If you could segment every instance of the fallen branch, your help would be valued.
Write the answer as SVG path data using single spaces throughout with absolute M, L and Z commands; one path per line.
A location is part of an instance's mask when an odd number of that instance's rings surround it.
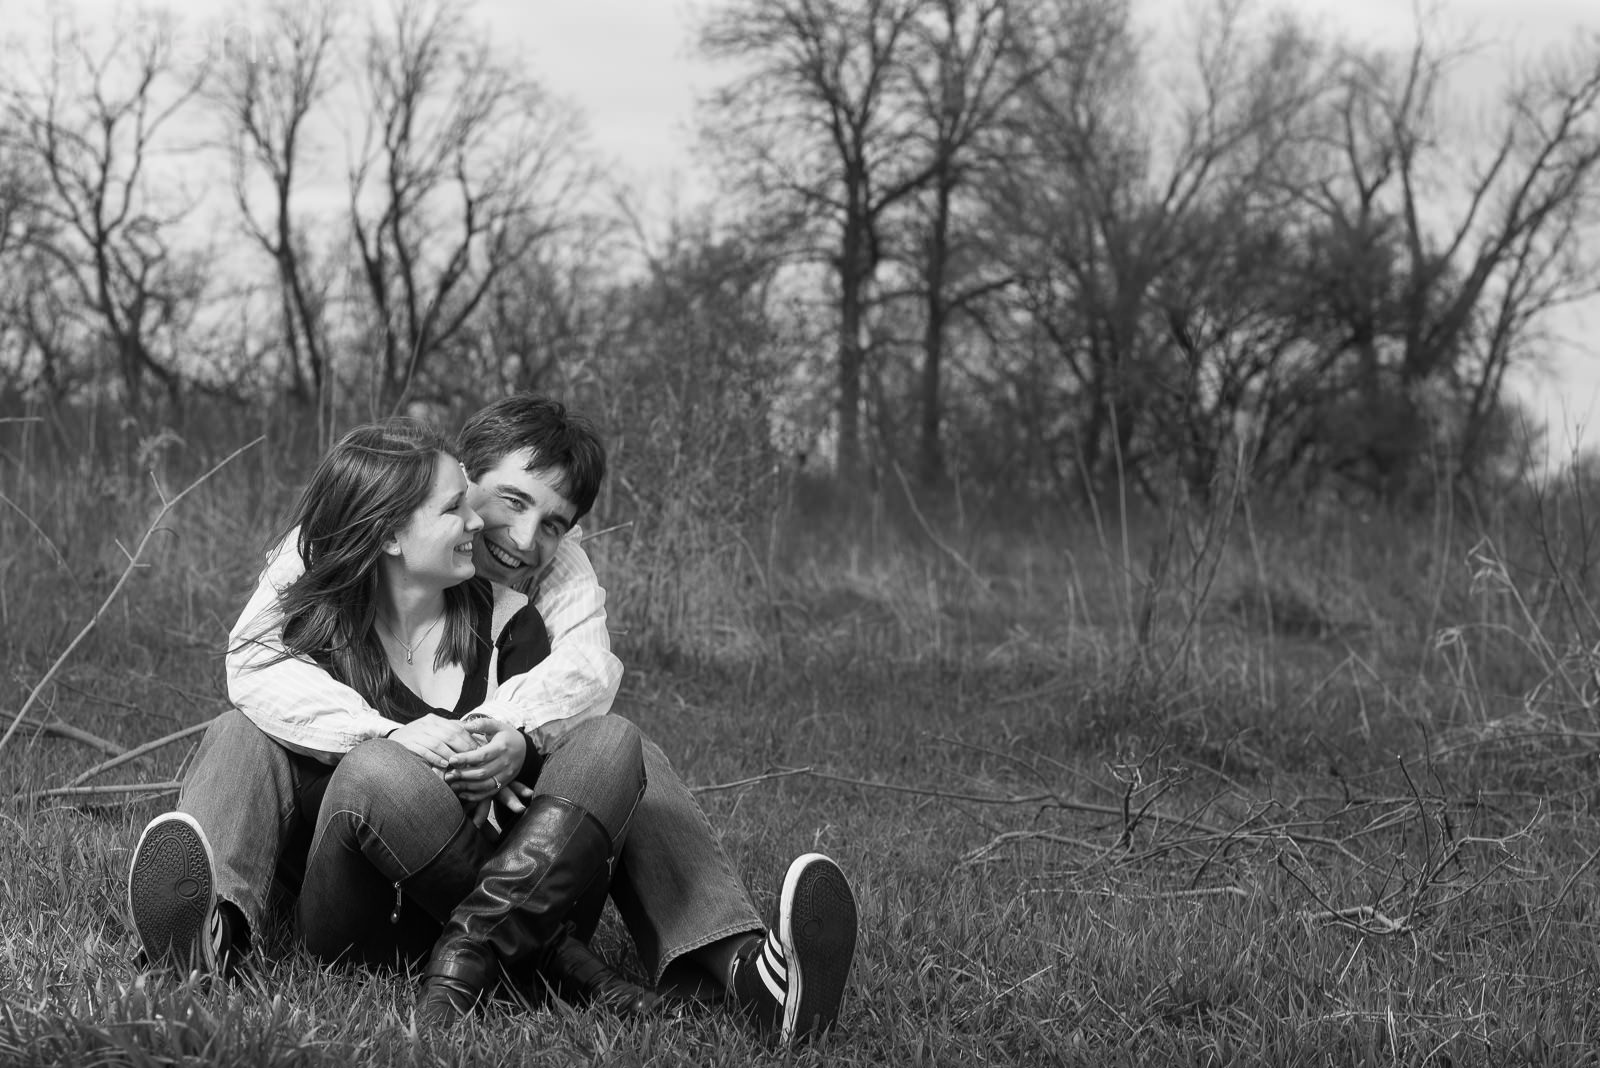
M 167 782 L 149 783 L 131 783 L 96 786 L 72 786 L 44 789 L 27 795 L 27 799 L 31 802 L 53 797 L 111 795 L 122 794 L 146 794 L 176 792 L 181 788 L 182 782 L 176 780 Z
M 27 712 L 62 665 L 97 624 L 134 573 L 141 566 L 140 560 L 162 521 L 180 501 L 223 467 L 248 449 L 261 442 L 263 437 L 259 437 L 235 450 L 169 500 L 161 494 L 160 484 L 156 483 L 157 492 L 163 503 L 132 553 L 123 550 L 128 559 L 128 564 L 94 614 L 57 658 L 29 694 L 0 741 L 0 751 L 3 751 Z
M 1065 807 L 1079 807 L 1076 803 L 1064 802 L 1054 793 L 1030 795 L 1017 795 L 1002 797 L 964 794 L 924 787 L 918 787 L 838 776 L 809 769 L 796 769 L 795 773 L 805 772 L 818 779 L 852 785 L 900 793 L 981 804 L 1013 805 L 1051 803 Z M 1088 810 L 1103 814 L 1116 815 L 1118 811 L 1100 806 L 1085 806 Z
M 812 773 L 812 769 L 808 767 L 793 769 L 785 769 L 730 782 L 690 788 L 692 793 L 707 793 L 727 790 L 774 780 Z
M 1396 920 L 1370 906 L 1362 905 L 1338 909 L 1327 909 L 1320 911 L 1305 911 L 1300 914 L 1302 919 L 1320 924 L 1346 926 L 1366 934 L 1377 935 L 1389 935 L 1407 933 L 1413 929 L 1407 916 Z
M 1128 893 L 1103 887 L 1089 889 L 1079 888 L 1044 888 L 1032 893 L 1054 893 L 1107 898 L 1115 897 L 1125 901 L 1149 901 L 1190 899 L 1214 896 L 1233 896 L 1248 900 L 1252 895 L 1242 887 L 1227 885 L 1221 886 L 1142 893 Z
M 155 750 L 203 731 L 210 726 L 213 720 L 207 721 L 190 726 L 146 743 L 95 766 L 80 774 L 69 783 L 69 787 L 77 787 L 97 775 L 135 759 Z
M 77 741 L 113 756 L 118 756 L 126 752 L 124 748 L 108 740 L 59 720 L 43 721 L 25 717 L 20 724 L 24 727 L 56 735 Z
M 964 867 L 971 866 L 1008 843 L 1019 841 L 1041 841 L 1056 844 L 1075 846 L 1093 851 L 1102 851 L 1106 848 L 1084 840 L 1042 831 L 1010 831 L 1001 833 L 984 845 L 969 851 L 960 858 L 957 866 Z

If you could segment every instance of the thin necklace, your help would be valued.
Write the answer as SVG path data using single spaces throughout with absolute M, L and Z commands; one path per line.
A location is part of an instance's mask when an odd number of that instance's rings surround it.
M 405 642 L 390 628 L 380 619 L 378 620 L 383 629 L 388 632 L 393 639 L 404 648 L 406 655 L 406 663 L 412 666 L 414 653 L 444 618 L 441 613 L 420 637 L 414 645 L 409 645 Z

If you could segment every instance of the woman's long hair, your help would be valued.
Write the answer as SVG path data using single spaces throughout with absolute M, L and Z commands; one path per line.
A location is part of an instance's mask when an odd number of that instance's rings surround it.
M 438 455 L 454 455 L 449 441 L 433 425 L 399 417 L 353 428 L 328 450 L 305 486 L 292 516 L 290 529 L 299 526 L 298 550 L 306 572 L 278 595 L 284 654 L 311 658 L 381 711 L 387 710 L 394 676 L 378 634 L 377 611 L 384 543 L 402 528 L 431 492 Z M 474 611 L 490 598 L 487 584 L 476 579 L 445 589 L 446 621 L 434 666 L 459 662 L 470 674 L 484 650 L 473 629 Z

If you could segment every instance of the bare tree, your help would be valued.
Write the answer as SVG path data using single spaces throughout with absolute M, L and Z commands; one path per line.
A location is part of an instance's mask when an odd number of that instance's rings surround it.
M 982 216 L 982 190 L 972 187 L 985 176 L 1009 165 L 1012 149 L 1004 119 L 1020 93 L 1059 58 L 1030 39 L 1039 19 L 1054 16 L 1053 7 L 1024 0 L 936 0 L 915 26 L 922 53 L 910 72 L 917 138 L 923 142 L 929 169 L 926 187 L 919 201 L 915 258 L 919 265 L 922 312 L 922 362 L 919 387 L 919 470 L 923 484 L 931 486 L 943 479 L 945 462 L 941 439 L 943 378 L 949 319 L 975 302 L 1010 283 L 1012 276 L 997 259 L 985 255 L 977 230 Z
M 206 279 L 201 257 L 174 249 L 173 236 L 190 206 L 156 194 L 151 169 L 164 130 L 198 92 L 205 73 L 179 70 L 172 54 L 172 35 L 159 23 L 142 21 L 126 33 L 114 32 L 110 44 L 97 48 L 87 33 L 57 17 L 47 65 L 35 87 L 18 78 L 8 89 L 5 106 L 20 149 L 31 158 L 45 182 L 40 204 L 43 221 L 33 243 L 51 276 L 71 296 L 57 301 L 51 313 L 78 313 L 109 350 L 126 402 L 136 409 L 143 401 L 146 381 L 153 378 L 176 400 L 183 375 L 173 354 L 173 339 L 198 301 Z
M 486 40 L 476 36 L 458 5 L 428 0 L 399 0 L 385 24 L 372 27 L 362 69 L 369 124 L 349 181 L 351 217 L 361 278 L 377 340 L 374 399 L 379 408 L 396 409 L 420 394 L 426 372 L 457 343 L 498 276 L 540 242 L 557 234 L 591 176 L 579 150 L 580 124 L 576 115 L 498 58 Z
M 885 217 L 926 185 L 931 171 L 928 155 L 914 135 L 914 117 L 908 106 L 917 21 L 929 8 L 925 0 L 738 0 L 720 9 L 705 26 L 700 42 L 706 55 L 738 64 L 742 75 L 713 95 L 708 111 L 718 145 L 734 162 L 739 183 L 776 215 L 792 219 L 798 231 L 808 232 L 807 222 L 821 225 L 825 245 L 801 251 L 827 261 L 838 290 L 836 407 L 839 471 L 849 475 L 860 467 L 866 320 L 882 259 Z
M 303 401 L 324 401 L 328 373 L 328 283 L 317 280 L 308 228 L 297 215 L 296 194 L 304 189 L 301 171 L 309 149 L 307 136 L 315 111 L 336 85 L 334 62 L 342 11 L 339 0 L 275 0 L 265 14 L 268 31 L 252 39 L 250 48 L 231 51 L 224 56 L 209 94 L 227 121 L 226 142 L 232 167 L 234 196 L 246 232 L 274 264 L 289 394 Z M 269 190 L 266 205 L 259 206 L 251 190 L 263 178 Z
M 1414 463 L 1433 445 L 1423 432 L 1442 415 L 1426 411 L 1429 393 L 1444 396 L 1447 451 L 1470 472 L 1477 467 L 1503 402 L 1507 371 L 1519 360 L 1532 359 L 1548 311 L 1597 292 L 1594 240 L 1600 217 L 1600 36 L 1581 39 L 1546 57 L 1534 72 L 1509 81 L 1497 113 L 1466 131 L 1454 128 L 1443 110 L 1468 50 L 1437 47 L 1424 24 L 1407 54 L 1350 53 L 1319 181 L 1299 186 L 1328 257 L 1305 295 L 1329 326 L 1329 367 L 1345 366 L 1365 411 L 1380 413 L 1343 432 L 1334 463 L 1361 464 L 1380 488 L 1402 485 Z
M 1061 386 L 1078 416 L 1061 429 L 1075 439 L 1073 462 L 1091 485 L 1119 472 L 1143 483 L 1153 474 L 1148 465 L 1172 454 L 1172 434 L 1198 431 L 1188 420 L 1217 399 L 1216 380 L 1201 364 L 1210 357 L 1177 327 L 1229 290 L 1218 272 L 1248 263 L 1239 240 L 1281 209 L 1283 197 L 1272 185 L 1277 160 L 1302 138 L 1304 119 L 1324 91 L 1315 44 L 1292 20 L 1272 22 L 1254 32 L 1238 3 L 1220 2 L 1203 12 L 1174 107 L 1152 90 L 1123 4 L 1059 4 L 1051 70 L 1031 81 L 1014 116 L 1023 162 L 992 182 L 999 210 L 1007 215 L 1024 314 L 1058 351 L 1067 379 Z M 1209 480 L 1214 441 L 1186 477 L 1201 484 Z M 1212 324 L 1243 320 L 1226 310 Z

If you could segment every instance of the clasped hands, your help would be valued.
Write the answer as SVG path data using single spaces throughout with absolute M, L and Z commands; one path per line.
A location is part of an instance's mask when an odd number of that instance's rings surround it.
M 481 825 L 489 812 L 491 802 L 497 797 L 512 813 L 522 813 L 533 789 L 515 780 L 528 755 L 524 736 L 513 726 L 488 717 L 477 717 L 462 721 L 429 714 L 400 727 L 387 737 L 422 758 L 454 791 L 464 804 L 474 805 L 473 821 Z

